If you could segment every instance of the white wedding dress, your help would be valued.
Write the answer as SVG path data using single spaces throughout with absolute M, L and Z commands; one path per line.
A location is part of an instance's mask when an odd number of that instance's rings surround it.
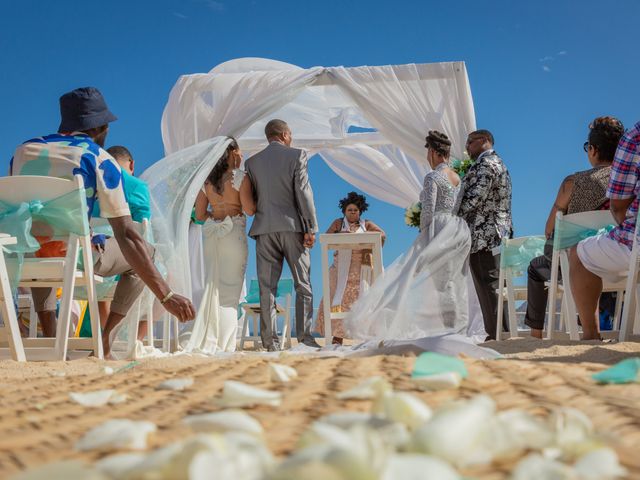
M 412 340 L 454 334 L 465 334 L 468 322 L 468 256 L 471 244 L 470 233 L 465 221 L 452 214 L 458 188 L 453 187 L 443 172 L 440 166 L 426 175 L 420 199 L 422 204 L 420 233 L 408 251 L 400 256 L 354 305 L 349 315 L 345 319 L 345 327 L 351 338 L 367 341 L 392 340 Z
M 232 217 L 228 216 L 220 221 L 209 219 L 202 226 L 203 237 L 204 287 L 202 298 L 191 333 L 183 347 L 184 353 L 214 354 L 220 352 L 235 352 L 238 326 L 238 307 L 243 288 L 248 252 L 248 242 L 246 232 L 246 217 L 242 215 Z M 232 185 L 238 192 L 245 174 L 240 170 L 234 170 Z

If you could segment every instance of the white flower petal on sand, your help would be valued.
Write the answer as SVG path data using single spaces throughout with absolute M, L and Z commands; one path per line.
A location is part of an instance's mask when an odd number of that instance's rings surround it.
M 600 448 L 602 444 L 594 435 L 594 428 L 590 419 L 582 412 L 574 408 L 564 407 L 553 411 L 550 419 L 550 423 L 555 434 L 554 445 L 562 451 L 562 456 L 564 460 L 573 460 L 594 449 Z
M 343 392 L 338 393 L 336 397 L 341 400 L 354 399 L 365 400 L 372 399 L 385 392 L 391 391 L 392 388 L 388 381 L 382 377 L 378 376 L 374 376 L 367 379 L 353 388 Z
M 121 449 L 142 450 L 146 449 L 147 441 L 147 435 L 157 430 L 156 425 L 147 421 L 134 421 L 126 419 L 111 419 L 95 427 L 86 433 L 76 444 L 76 450 L 84 451 L 110 449 Z
M 64 371 L 51 371 L 50 374 L 53 377 L 64 377 L 66 376 L 66 372 Z
M 115 479 L 121 479 L 126 478 L 129 472 L 142 462 L 145 458 L 145 453 L 124 453 L 122 454 L 117 454 L 106 457 L 96 462 L 94 467 L 98 470 Z
M 301 435 L 298 441 L 297 448 L 302 449 L 316 445 L 329 445 L 341 448 L 350 448 L 352 441 L 353 441 L 347 430 L 328 424 L 320 422 L 315 422 Z
M 292 367 L 286 365 L 275 363 L 270 363 L 269 366 L 270 377 L 271 381 L 281 383 L 286 383 L 290 381 L 294 378 L 298 377 L 297 371 Z
M 609 448 L 601 448 L 592 451 L 580 457 L 574 466 L 575 471 L 577 472 L 581 480 L 613 480 L 624 476 L 628 473 L 620 464 L 617 455 L 613 449 Z
M 12 480 L 41 480 L 45 479 L 50 480 L 107 480 L 111 477 L 109 477 L 77 460 L 64 461 L 48 464 L 19 473 L 9 478 Z
M 226 407 L 248 407 L 256 405 L 261 405 L 280 406 L 282 399 L 282 394 L 279 392 L 270 391 L 251 386 L 241 382 L 233 381 L 225 381 L 223 388 L 222 398 L 218 401 L 220 405 Z
M 390 457 L 382 474 L 379 480 L 430 480 L 434 479 L 441 480 L 460 480 L 461 476 L 447 463 L 435 457 L 431 456 L 412 454 L 398 454 Z
M 114 369 L 112 367 L 106 366 L 105 368 L 104 366 L 103 373 L 106 375 L 110 375 L 114 374 Z
M 412 378 L 412 381 L 421 389 L 432 391 L 459 388 L 462 382 L 462 376 L 456 372 L 445 372 L 426 376 Z
M 432 417 L 432 410 L 423 401 L 411 394 L 404 392 L 386 392 L 376 398 L 372 409 L 373 413 L 380 415 L 392 421 L 401 423 L 412 429 L 418 428 Z
M 192 386 L 194 382 L 194 378 L 176 378 L 167 380 L 158 385 L 157 389 L 161 390 L 165 390 L 182 391 Z
M 491 423 L 495 410 L 495 404 L 492 399 L 484 395 L 479 395 L 468 401 L 459 401 L 440 408 L 436 411 L 431 419 L 414 433 L 412 444 L 413 450 L 419 452 L 437 456 L 457 466 L 464 466 L 490 463 L 492 456 L 488 446 L 488 435 L 491 430 Z
M 81 405 L 87 407 L 100 407 L 109 404 L 115 404 L 124 402 L 127 398 L 126 394 L 118 394 L 113 388 L 108 390 L 99 390 L 97 391 L 80 393 L 76 392 L 70 392 L 69 396 L 72 400 Z
M 224 411 L 195 415 L 187 416 L 182 421 L 189 426 L 193 431 L 204 433 L 224 433 L 230 431 L 237 431 L 260 437 L 263 433 L 263 427 L 257 420 L 243 411 L 239 410 L 224 410 Z
M 333 426 L 345 430 L 350 430 L 357 426 L 363 426 L 375 432 L 381 437 L 385 444 L 396 448 L 404 448 L 409 442 L 411 437 L 407 428 L 404 424 L 392 421 L 388 419 L 362 412 L 342 412 L 321 417 L 316 423 L 321 423 Z
M 554 436 L 547 423 L 521 410 L 513 409 L 497 413 L 491 421 L 491 432 L 487 437 L 487 446 L 492 452 L 494 458 L 507 459 L 519 456 L 526 450 L 542 450 L 553 444 Z
M 252 436 L 239 433 L 223 435 L 198 434 L 181 442 L 174 443 L 150 453 L 145 459 L 126 474 L 125 479 L 141 479 L 170 480 L 187 478 L 192 479 L 213 479 L 258 480 L 272 469 L 274 461 L 273 457 L 263 444 Z M 214 465 L 214 469 L 209 468 Z
M 546 458 L 538 454 L 530 454 L 517 464 L 512 473 L 511 480 L 577 480 L 576 472 L 571 467 L 552 459 Z

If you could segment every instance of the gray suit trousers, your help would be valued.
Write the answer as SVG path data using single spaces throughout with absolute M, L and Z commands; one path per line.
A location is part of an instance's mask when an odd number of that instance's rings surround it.
M 282 272 L 283 260 L 287 262 L 292 274 L 296 294 L 295 313 L 297 340 L 302 341 L 311 337 L 311 328 L 313 313 L 313 299 L 310 278 L 310 257 L 309 250 L 303 246 L 303 235 L 298 232 L 275 232 L 262 234 L 256 237 L 257 271 L 260 290 L 261 332 L 262 343 L 265 348 L 278 341 L 276 333 L 276 315 L 275 300 L 277 293 L 277 286 Z

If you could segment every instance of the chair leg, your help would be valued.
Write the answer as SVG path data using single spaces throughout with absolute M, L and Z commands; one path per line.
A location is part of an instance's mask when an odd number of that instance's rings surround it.
M 29 338 L 37 338 L 38 324 L 38 318 L 32 296 L 30 301 L 30 305 Z
M 504 296 L 503 291 L 505 284 L 505 278 L 504 269 L 500 268 L 499 281 L 497 292 L 498 300 L 496 322 L 496 340 L 498 341 L 502 340 L 502 327 L 503 329 L 502 322 L 504 306 Z
M 256 315 L 252 315 L 253 321 L 253 333 L 254 345 L 254 349 L 257 350 L 260 348 L 258 344 L 260 340 L 259 332 L 258 327 L 258 318 L 260 318 Z
M 8 328 L 8 340 L 12 358 L 14 361 L 24 362 L 26 359 L 17 319 L 16 317 L 11 290 L 9 286 L 9 281 L 3 252 L 0 250 L 0 283 L 2 298 L 0 302 L 2 305 L 2 316 L 5 324 L 5 328 Z
M 94 354 L 98 359 L 104 359 L 103 350 L 100 317 L 97 295 L 94 281 L 93 260 L 91 253 L 91 246 L 88 237 L 83 237 L 81 241 L 83 251 L 84 275 L 87 292 L 88 309 L 91 317 L 92 339 Z
M 55 358 L 61 361 L 65 361 L 67 356 L 69 332 L 71 321 L 71 309 L 75 284 L 75 274 L 79 251 L 79 240 L 76 236 L 72 235 L 68 244 L 63 273 L 63 285 L 62 296 L 60 304 L 60 310 L 57 323 L 55 347 Z
M 244 346 L 246 337 L 247 337 L 248 323 L 248 315 L 246 311 L 243 317 L 243 320 L 241 330 L 241 337 L 239 347 L 240 350 L 244 350 Z
M 163 322 L 163 327 L 162 348 L 164 352 L 169 352 L 170 346 L 169 342 L 170 332 L 170 324 L 173 318 L 169 313 L 164 313 L 165 318 Z

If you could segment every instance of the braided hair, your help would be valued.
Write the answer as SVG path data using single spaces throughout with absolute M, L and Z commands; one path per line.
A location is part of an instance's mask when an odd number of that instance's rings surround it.
M 238 150 L 239 148 L 237 141 L 232 137 L 228 137 L 231 141 L 227 148 L 218 161 L 210 173 L 207 179 L 214 189 L 219 195 L 222 195 L 223 189 L 223 178 L 229 167 L 229 162 L 230 152 Z
M 451 142 L 447 135 L 438 131 L 433 130 L 428 132 L 426 139 L 425 147 L 429 149 L 433 150 L 440 155 L 446 158 L 450 156 Z
M 339 203 L 339 207 L 344 214 L 348 206 L 352 204 L 356 206 L 359 210 L 361 214 L 367 210 L 369 206 L 364 195 L 361 195 L 356 192 L 349 192 L 345 198 L 341 199 Z

